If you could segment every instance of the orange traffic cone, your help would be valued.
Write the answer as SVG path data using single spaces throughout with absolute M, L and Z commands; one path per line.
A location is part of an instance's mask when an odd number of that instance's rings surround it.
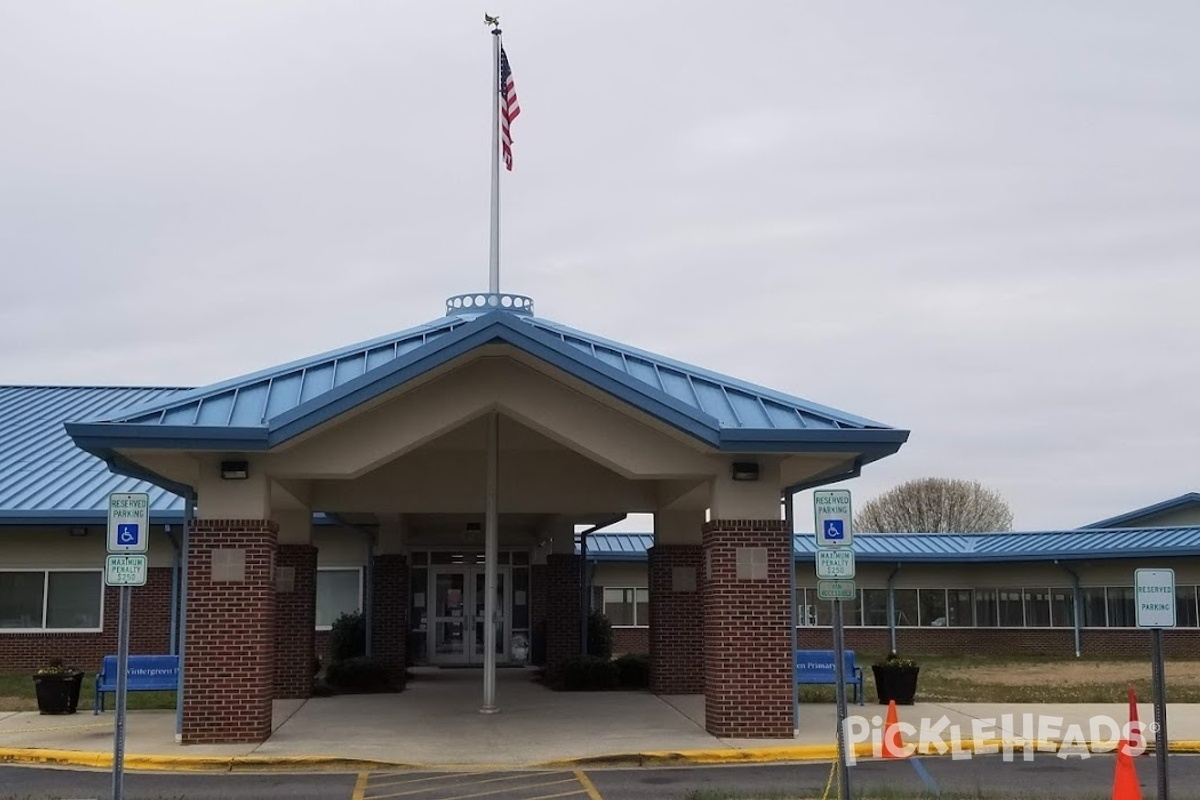
M 1117 749 L 1113 788 L 1112 795 L 1112 800 L 1143 800 L 1134 762 L 1126 748 L 1129 743 L 1127 740 L 1122 740 Z
M 1127 738 L 1129 747 L 1134 753 L 1143 754 L 1147 751 L 1146 740 L 1139 721 L 1135 689 L 1133 685 L 1129 683 L 1128 688 L 1129 716 L 1130 721 L 1129 728 L 1129 734 Z
M 896 704 L 893 700 L 889 702 L 884 731 L 882 747 L 882 757 L 886 759 L 906 758 L 902 737 L 902 732 L 899 727 Z

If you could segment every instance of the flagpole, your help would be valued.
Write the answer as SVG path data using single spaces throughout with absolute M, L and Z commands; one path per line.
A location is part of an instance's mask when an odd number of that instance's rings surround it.
M 492 82 L 493 108 L 492 116 L 493 126 L 491 161 L 491 208 L 490 231 L 490 272 L 489 293 L 498 294 L 500 290 L 499 278 L 500 254 L 500 160 L 499 156 L 500 146 L 500 78 L 501 32 L 498 26 L 493 26 L 493 78 Z

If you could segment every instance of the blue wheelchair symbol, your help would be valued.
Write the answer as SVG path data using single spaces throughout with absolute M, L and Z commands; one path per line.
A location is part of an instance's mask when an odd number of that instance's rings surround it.
M 118 545 L 134 546 L 138 544 L 139 540 L 139 523 L 127 523 L 125 524 L 118 524 L 117 529 L 117 541 Z
M 844 520 L 827 520 L 823 538 L 827 541 L 844 541 Z

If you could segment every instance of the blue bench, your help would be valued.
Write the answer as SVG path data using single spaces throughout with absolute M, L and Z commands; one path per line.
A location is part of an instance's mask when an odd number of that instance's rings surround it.
M 127 680 L 127 692 L 144 691 L 176 691 L 178 686 L 179 666 L 179 657 L 175 655 L 130 655 L 128 659 Z M 105 710 L 104 694 L 117 692 L 118 656 L 104 656 L 101 670 L 95 677 L 94 716 Z
M 835 665 L 835 655 L 833 650 L 797 650 L 794 655 L 795 683 L 800 684 L 826 684 L 836 686 L 837 680 Z M 854 687 L 854 698 L 858 705 L 863 705 L 863 671 L 856 664 L 854 650 L 844 650 L 844 684 Z

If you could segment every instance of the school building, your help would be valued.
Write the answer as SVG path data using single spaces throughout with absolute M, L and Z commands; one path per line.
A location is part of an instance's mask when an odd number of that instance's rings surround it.
M 260 741 L 269 735 L 273 699 L 310 696 L 313 654 L 325 651 L 328 627 L 342 611 L 364 610 L 370 651 L 401 682 L 407 664 L 486 667 L 499 665 L 560 664 L 581 652 L 581 621 L 589 605 L 602 606 L 617 627 L 619 650 L 650 653 L 652 692 L 705 696 L 706 728 L 718 737 L 792 736 L 792 622 L 803 646 L 827 647 L 830 608 L 816 599 L 811 536 L 793 535 L 780 502 L 803 490 L 842 481 L 901 449 L 909 432 L 588 334 L 535 315 L 531 298 L 487 293 L 451 297 L 442 317 L 404 331 L 205 387 L 0 387 L 0 666 L 31 669 L 59 656 L 88 671 L 116 650 L 117 590 L 103 587 L 107 498 L 114 491 L 146 491 L 152 498 L 148 585 L 133 590 L 131 653 L 181 655 L 181 742 Z M 1141 632 L 1130 627 L 1132 571 L 1137 565 L 1173 566 L 1180 586 L 1180 628 L 1167 638 L 1171 652 L 1196 655 L 1196 584 L 1200 584 L 1200 497 L 1194 494 L 1079 530 L 987 535 L 862 535 L 857 538 L 859 598 L 845 607 L 849 644 L 865 652 L 946 652 L 965 648 L 1052 653 L 1125 651 L 1142 645 Z M 653 533 L 628 535 L 603 530 L 632 512 L 653 514 Z

